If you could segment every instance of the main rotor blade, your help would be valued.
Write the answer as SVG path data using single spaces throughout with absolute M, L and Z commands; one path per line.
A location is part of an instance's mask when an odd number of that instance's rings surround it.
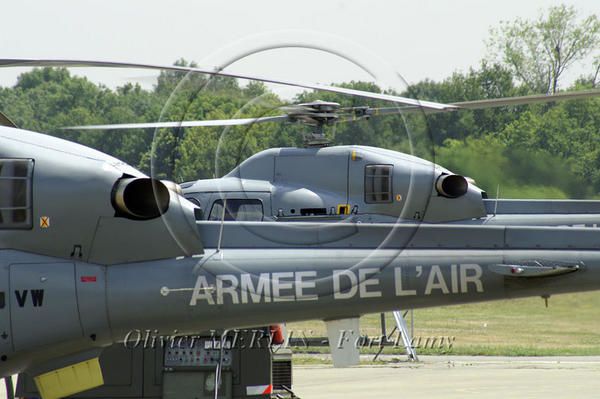
M 457 108 L 441 112 L 466 110 L 473 110 L 530 104 L 591 98 L 600 96 L 600 89 L 565 92 L 550 95 L 532 95 L 517 97 L 507 97 L 503 98 L 478 100 L 450 103 Z M 354 113 L 357 115 L 344 118 L 343 120 L 348 122 L 358 119 L 363 119 L 369 117 L 418 112 L 420 108 L 409 106 L 369 108 L 362 107 L 344 108 L 339 111 L 346 113 Z M 440 112 L 440 111 L 428 109 L 423 111 L 428 114 Z M 356 109 L 360 113 L 355 113 Z
M 17 128 L 17 125 L 9 118 L 4 114 L 1 111 L 0 114 L 0 125 L 3 126 L 15 128 Z
M 550 95 L 533 95 L 518 97 L 511 97 L 460 102 L 452 103 L 453 109 L 441 110 L 427 109 L 425 113 L 434 113 L 452 111 L 485 109 L 490 108 L 569 100 L 590 98 L 600 96 L 600 89 L 566 92 Z M 255 123 L 292 121 L 288 115 L 279 115 L 266 117 L 241 119 L 213 120 L 186 121 L 174 122 L 129 123 L 125 124 L 91 125 L 73 126 L 62 128 L 69 130 L 106 130 L 129 129 L 161 128 L 226 126 L 247 125 Z M 390 115 L 415 112 L 421 109 L 413 106 L 400 106 L 398 107 L 382 107 L 378 108 L 362 107 L 353 107 L 340 109 L 341 116 L 337 122 L 351 122 L 376 116 Z M 16 127 L 10 120 L 0 113 L 0 125 Z M 7 119 L 4 123 L 3 117 Z
M 596 89 L 592 90 L 587 90 L 564 92 L 548 95 L 532 95 L 526 96 L 491 99 L 469 101 L 453 103 L 451 104 L 461 109 L 481 109 L 508 106 L 520 105 L 538 103 L 579 99 L 589 98 L 597 96 L 600 96 L 600 90 Z
M 161 122 L 139 123 L 114 124 L 98 125 L 87 125 L 63 127 L 62 129 L 69 130 L 108 130 L 131 129 L 164 128 L 195 127 L 200 126 L 206 127 L 215 126 L 224 126 L 247 125 L 255 123 L 274 122 L 282 122 L 289 119 L 287 115 L 279 115 L 277 116 L 261 117 L 257 118 L 237 119 L 215 120 L 182 121 L 178 122 Z
M 94 67 L 117 68 L 132 68 L 162 70 L 199 73 L 227 77 L 251 80 L 304 88 L 308 89 L 319 90 L 360 97 L 394 102 L 399 104 L 408 105 L 425 109 L 435 110 L 439 112 L 454 110 L 455 106 L 451 105 L 427 101 L 420 101 L 415 99 L 379 93 L 375 93 L 352 89 L 334 86 L 285 80 L 280 80 L 263 77 L 225 72 L 218 69 L 150 64 L 84 60 L 39 59 L 0 59 L 0 67 L 41 67 L 45 66 L 56 67 Z

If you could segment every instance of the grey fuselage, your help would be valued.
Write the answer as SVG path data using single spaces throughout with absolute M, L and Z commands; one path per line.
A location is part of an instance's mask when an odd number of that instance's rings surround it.
M 554 200 L 517 200 L 491 199 L 469 179 L 467 189 L 462 195 L 451 197 L 438 192 L 436 184 L 441 177 L 455 174 L 441 166 L 414 156 L 379 148 L 363 146 L 338 146 L 319 148 L 274 148 L 255 154 L 222 178 L 200 180 L 182 184 L 184 196 L 202 207 L 204 220 L 219 220 L 221 216 L 214 204 L 227 198 L 231 203 L 254 201 L 261 211 L 240 219 L 247 221 L 306 221 L 335 222 L 344 220 L 356 223 L 448 223 L 482 225 L 596 225 L 600 223 L 600 201 Z M 373 198 L 369 191 L 369 167 L 389 167 L 389 176 L 386 180 L 386 198 Z
M 600 232 L 593 228 L 447 224 L 432 223 L 449 207 L 460 207 L 448 221 L 485 219 L 487 214 L 481 191 L 471 184 L 466 194 L 458 198 L 437 198 L 433 187 L 440 173 L 451 173 L 430 163 L 398 154 L 375 162 L 393 164 L 392 203 L 399 215 L 410 215 L 413 223 L 382 223 L 359 219 L 367 214 L 364 187 L 354 190 L 348 171 L 351 164 L 387 153 L 359 147 L 326 150 L 339 155 L 329 157 L 347 165 L 339 186 L 331 186 L 331 200 L 320 199 L 320 190 L 328 187 L 317 178 L 302 187 L 299 177 L 278 175 L 275 164 L 272 182 L 252 183 L 275 186 L 287 178 L 285 186 L 264 193 L 263 209 L 270 209 L 257 220 L 210 220 L 209 201 L 224 201 L 255 191 L 197 190 L 201 209 L 171 190 L 167 193 L 168 206 L 160 217 L 146 219 L 129 215 L 114 200 L 117 188 L 131 180 L 146 179 L 143 174 L 102 153 L 52 137 L 16 129 L 0 128 L 0 160 L 28 159 L 34 163 L 23 202 L 28 219 L 18 228 L 0 228 L 0 292 L 4 300 L 0 309 L 0 376 L 28 370 L 34 374 L 66 365 L 96 353 L 106 346 L 124 340 L 130 332 L 149 330 L 158 334 L 187 334 L 206 330 L 262 325 L 293 320 L 346 318 L 374 312 L 598 289 L 600 285 Z M 306 214 L 300 221 L 290 216 L 290 206 L 305 195 L 313 200 L 305 209 L 327 208 L 327 215 Z M 249 206 L 234 212 L 256 217 L 256 209 Z M 301 162 L 301 151 L 281 150 L 296 155 L 286 162 Z M 402 186 L 406 175 L 418 182 Z M 440 206 L 429 214 L 427 204 Z M 348 205 L 347 211 L 338 212 L 338 205 Z M 347 190 L 338 199 L 336 189 Z M 231 174 L 242 173 L 245 164 Z M 355 170 L 364 172 L 364 162 Z M 526 266 L 537 260 L 541 266 Z M 373 207 L 368 213 L 377 216 Z M 471 213 L 466 220 L 462 212 Z

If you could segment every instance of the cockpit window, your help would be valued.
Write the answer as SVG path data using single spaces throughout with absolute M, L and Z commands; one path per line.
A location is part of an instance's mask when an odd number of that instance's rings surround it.
M 226 205 L 225 220 L 230 221 L 234 220 L 241 221 L 263 221 L 263 206 L 261 201 L 257 199 L 226 199 Z M 219 199 L 214 202 L 208 220 L 219 221 L 223 218 L 223 200 Z
M 32 186 L 33 160 L 29 159 L 5 159 L 0 158 L 0 229 L 21 229 L 32 228 Z
M 366 165 L 365 170 L 365 203 L 387 203 L 392 202 L 392 177 L 393 165 Z

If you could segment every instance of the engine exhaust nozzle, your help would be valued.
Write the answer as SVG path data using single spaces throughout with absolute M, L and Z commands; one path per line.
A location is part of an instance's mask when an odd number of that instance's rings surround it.
M 169 190 L 164 183 L 158 180 L 144 177 L 145 178 L 124 178 L 117 181 L 113 190 L 112 197 L 112 203 L 119 216 L 137 220 L 147 220 L 156 218 L 162 215 L 168 210 L 170 199 Z
M 458 175 L 450 174 L 442 174 L 436 179 L 435 187 L 438 193 L 442 196 L 449 198 L 456 198 L 462 196 L 467 193 L 468 187 L 468 182 L 466 178 L 462 176 Z

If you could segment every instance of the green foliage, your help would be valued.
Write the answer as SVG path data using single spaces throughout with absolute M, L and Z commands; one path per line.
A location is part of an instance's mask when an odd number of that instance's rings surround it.
M 505 68 L 497 64 L 490 65 L 484 61 L 478 70 L 472 68 L 465 74 L 455 73 L 450 77 L 439 83 L 428 80 L 416 84 L 410 87 L 405 95 L 410 97 L 448 103 L 516 96 L 522 94 L 522 89 L 515 86 L 510 72 Z M 433 134 L 433 139 L 436 145 L 440 145 L 447 139 L 463 139 L 469 136 L 481 136 L 487 133 L 497 131 L 506 124 L 518 118 L 521 109 L 514 109 L 510 112 L 506 112 L 506 109 L 484 109 L 472 111 L 464 111 L 457 113 L 437 114 L 429 115 L 427 119 L 429 127 Z
M 469 138 L 463 141 L 449 140 L 436 152 L 436 162 L 445 166 L 454 171 L 474 178 L 478 186 L 486 190 L 491 198 L 495 197 L 497 193 L 503 198 L 553 198 L 557 199 L 570 197 L 581 198 L 588 197 L 594 194 L 584 180 L 574 172 L 569 160 L 559 159 L 542 150 L 516 146 L 508 146 L 496 137 L 487 136 L 483 138 Z
M 503 23 L 499 29 L 492 29 L 488 46 L 493 55 L 492 59 L 497 60 L 497 53 L 501 59 L 521 81 L 527 85 L 532 92 L 539 93 L 555 93 L 558 89 L 560 79 L 564 72 L 575 63 L 583 59 L 592 52 L 597 52 L 600 45 L 600 21 L 596 15 L 591 15 L 579 21 L 576 8 L 561 5 L 549 8 L 547 14 L 543 14 L 535 21 L 519 19 Z M 598 70 L 597 70 L 593 81 L 597 80 Z

